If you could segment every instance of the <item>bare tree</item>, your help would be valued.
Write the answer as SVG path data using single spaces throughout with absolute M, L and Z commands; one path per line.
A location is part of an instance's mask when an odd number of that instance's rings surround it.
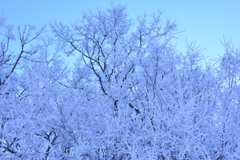
M 83 13 L 82 18 L 74 23 L 70 27 L 61 23 L 55 23 L 51 25 L 56 36 L 63 40 L 63 43 L 67 43 L 67 54 L 75 53 L 79 53 L 86 66 L 90 68 L 95 77 L 100 89 L 104 95 L 109 97 L 113 102 L 114 111 L 116 116 L 118 113 L 118 104 L 121 99 L 118 98 L 119 94 L 115 95 L 113 89 L 119 92 L 123 95 L 123 98 L 128 99 L 128 106 L 133 109 L 138 115 L 141 111 L 137 106 L 133 104 L 136 97 L 132 97 L 125 93 L 127 93 L 134 88 L 136 88 L 139 81 L 134 80 L 134 77 L 137 76 L 138 68 L 136 63 L 137 57 L 142 57 L 142 58 L 148 54 L 151 43 L 157 43 L 164 39 L 166 39 L 164 43 L 171 39 L 173 31 L 176 29 L 176 25 L 168 21 L 164 29 L 161 24 L 161 12 L 152 15 L 149 27 L 146 25 L 147 17 L 139 17 L 137 22 L 138 28 L 136 32 L 133 32 L 131 28 L 133 27 L 131 19 L 127 18 L 126 7 L 124 6 L 115 6 L 105 11 L 99 10 L 95 13 Z
M 239 140 L 238 135 L 239 131 L 239 51 L 232 46 L 230 42 L 224 41 L 225 53 L 218 61 L 219 65 L 214 66 L 204 58 L 202 49 L 194 43 L 187 43 L 185 52 L 181 53 L 177 51 L 176 46 L 171 44 L 172 40 L 178 32 L 176 23 L 168 20 L 163 21 L 161 12 L 159 11 L 150 15 L 144 14 L 134 19 L 128 18 L 125 6 L 117 5 L 105 10 L 98 10 L 94 12 L 86 12 L 76 21 L 70 24 L 52 23 L 51 28 L 53 32 L 46 32 L 44 27 L 39 30 L 30 25 L 19 28 L 14 35 L 14 27 L 5 24 L 5 17 L 0 17 L 0 36 L 1 40 L 0 57 L 0 156 L 5 158 L 34 159 L 155 159 L 163 160 L 190 159 L 240 159 Z M 69 70 L 65 63 L 63 54 L 76 59 L 76 64 L 70 66 L 74 69 Z M 16 50 L 12 44 L 14 40 L 19 43 L 20 49 Z

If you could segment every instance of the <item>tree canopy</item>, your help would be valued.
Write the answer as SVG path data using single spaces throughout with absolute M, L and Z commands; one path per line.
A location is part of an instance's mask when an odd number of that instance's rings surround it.
M 240 94 L 239 80 L 240 76 L 240 51 L 234 47 L 232 42 L 224 39 L 222 43 L 226 52 L 215 61 L 208 60 L 204 57 L 203 50 L 193 42 L 186 44 L 186 51 L 182 53 L 178 51 L 176 46 L 171 43 L 179 32 L 176 22 L 162 19 L 162 12 L 158 11 L 150 15 L 144 14 L 132 20 L 128 15 L 125 6 L 117 5 L 105 10 L 96 10 L 96 12 L 84 12 L 78 20 L 69 24 L 54 22 L 39 29 L 29 25 L 15 29 L 12 25 L 8 25 L 4 16 L 0 17 L 0 157 L 6 158 L 23 159 L 117 159 L 144 159 L 175 160 L 214 159 L 218 160 L 240 159 L 240 108 L 239 104 Z M 64 55 L 77 61 L 69 67 L 64 59 Z M 12 41 L 19 43 L 19 50 L 12 48 Z

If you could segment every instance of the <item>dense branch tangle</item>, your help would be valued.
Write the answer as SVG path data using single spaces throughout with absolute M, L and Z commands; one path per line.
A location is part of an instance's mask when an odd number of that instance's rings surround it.
M 160 20 L 161 11 L 157 15 L 153 15 L 149 26 L 145 23 L 147 18 L 144 16 L 138 19 L 138 28 L 136 33 L 132 32 L 132 27 L 134 27 L 131 22 L 126 13 L 125 6 L 117 6 L 105 11 L 98 10 L 96 13 L 83 13 L 82 18 L 74 23 L 70 26 L 66 26 L 61 23 L 55 23 L 51 25 L 54 32 L 58 37 L 64 41 L 63 43 L 68 43 L 69 47 L 67 53 L 77 52 L 81 55 L 85 65 L 89 67 L 97 79 L 97 81 L 103 94 L 110 97 L 113 101 L 116 109 L 117 105 L 118 99 L 110 94 L 112 86 L 118 86 L 119 90 L 123 90 L 123 92 L 129 92 L 128 88 L 136 87 L 139 82 L 131 80 L 130 84 L 127 80 L 133 78 L 137 68 L 136 60 L 140 58 L 140 59 L 149 54 L 148 48 L 151 44 L 151 41 L 159 43 L 162 37 L 169 36 L 176 27 L 175 25 L 168 22 L 166 27 L 163 30 L 160 24 Z M 140 111 L 132 102 L 128 102 L 129 108 L 135 108 L 136 114 L 140 113 Z M 152 30 L 152 25 L 154 29 Z
M 138 17 L 133 26 L 127 17 L 124 6 L 116 6 L 104 11 L 99 10 L 95 13 L 84 13 L 81 20 L 69 25 L 59 23 L 51 24 L 56 37 L 41 37 L 40 46 L 30 48 L 29 43 L 34 44 L 33 40 L 38 39 L 40 32 L 34 33 L 34 28 L 30 26 L 19 28 L 20 51 L 13 53 L 17 55 L 13 58 L 8 44 L 11 38 L 10 29 L 4 34 L 5 38 L 1 43 L 0 54 L 0 83 L 0 158 L 41 159 L 170 159 L 240 159 L 239 150 L 240 139 L 238 135 L 239 131 L 239 70 L 239 51 L 229 47 L 230 43 L 224 43 L 226 54 L 219 60 L 221 67 L 208 66 L 203 70 L 200 50 L 195 45 L 187 44 L 186 55 L 177 51 L 175 47 L 169 43 L 173 37 L 176 24 L 169 21 L 163 27 L 160 12 L 149 17 L 145 15 Z M 79 59 L 72 70 L 67 71 L 60 57 L 59 51 L 69 55 L 77 53 Z M 15 74 L 20 66 L 24 67 L 21 73 Z M 23 66 L 23 58 L 27 61 Z

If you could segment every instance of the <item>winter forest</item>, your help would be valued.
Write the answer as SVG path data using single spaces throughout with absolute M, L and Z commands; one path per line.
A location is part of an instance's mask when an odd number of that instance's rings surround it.
M 170 42 L 180 34 L 176 22 L 162 19 L 162 11 L 140 15 L 135 18 L 128 16 L 126 7 L 122 5 L 117 5 L 105 10 L 96 10 L 92 12 L 83 12 L 76 21 L 66 24 L 59 22 L 52 22 L 40 28 L 29 25 L 15 27 L 7 23 L 6 15 L 2 14 L 0 18 L 0 159 L 19 159 L 67 160 L 71 159 L 106 160 L 132 160 L 136 159 L 145 160 L 225 160 L 240 159 L 240 82 L 240 52 L 230 40 L 222 39 L 222 44 L 225 48 L 224 53 L 214 60 L 209 60 L 205 58 L 203 49 L 193 42 L 187 43 L 185 52 L 179 52 L 176 46 Z

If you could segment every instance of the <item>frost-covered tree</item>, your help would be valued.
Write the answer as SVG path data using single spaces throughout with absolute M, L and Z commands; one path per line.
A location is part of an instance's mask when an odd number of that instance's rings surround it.
M 21 157 L 21 154 L 18 153 L 18 148 L 23 146 L 20 141 L 22 140 L 20 132 L 24 126 L 25 118 L 25 113 L 23 109 L 24 103 L 21 102 L 23 92 L 26 90 L 21 86 L 24 79 L 20 79 L 20 70 L 24 65 L 23 60 L 30 60 L 33 55 L 37 52 L 37 47 L 30 45 L 32 42 L 37 41 L 44 29 L 44 27 L 37 31 L 33 26 L 29 25 L 22 27 L 18 27 L 17 31 L 17 35 L 14 35 L 14 27 L 6 24 L 6 18 L 1 14 L 0 23 L 0 38 L 1 43 L 0 54 L 0 121 L 1 127 L 0 132 L 0 155 L 3 156 L 12 155 L 17 157 Z M 17 40 L 19 44 L 19 50 L 15 50 L 11 47 L 14 40 Z
M 186 52 L 180 53 L 170 41 L 178 35 L 177 24 L 168 20 L 164 21 L 160 11 L 150 15 L 144 14 L 134 19 L 129 19 L 125 6 L 117 5 L 105 10 L 98 10 L 94 12 L 84 12 L 80 18 L 71 24 L 66 24 L 55 22 L 51 24 L 52 32 L 35 31 L 35 27 L 29 26 L 19 28 L 17 34 L 13 34 L 13 27 L 5 25 L 4 18 L 0 18 L 1 43 L 0 62 L 0 124 L 0 156 L 5 158 L 26 159 L 155 159 L 163 160 L 189 159 L 239 159 L 239 114 L 239 51 L 232 46 L 231 42 L 224 41 L 225 53 L 218 61 L 218 65 L 212 65 L 213 62 L 206 60 L 203 55 L 203 50 L 194 43 L 186 43 Z M 15 38 L 20 42 L 20 52 L 10 52 L 10 42 Z M 64 61 L 63 54 L 76 59 L 76 63 L 69 68 Z

